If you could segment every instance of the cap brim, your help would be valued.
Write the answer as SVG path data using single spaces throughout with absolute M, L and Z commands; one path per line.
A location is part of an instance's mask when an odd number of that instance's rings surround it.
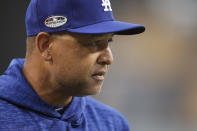
M 106 21 L 102 22 L 86 26 L 78 28 L 70 29 L 67 30 L 67 31 L 75 33 L 90 34 L 98 34 L 113 33 L 119 35 L 132 35 L 141 33 L 145 31 L 145 26 L 141 25 L 140 25 L 129 23 L 117 21 Z

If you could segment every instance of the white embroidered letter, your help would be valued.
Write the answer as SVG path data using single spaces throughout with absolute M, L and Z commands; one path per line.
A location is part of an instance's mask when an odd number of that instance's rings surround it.
M 102 5 L 104 8 L 105 6 L 104 11 L 112 11 L 111 4 L 109 0 L 102 0 L 103 4 L 102 2 Z

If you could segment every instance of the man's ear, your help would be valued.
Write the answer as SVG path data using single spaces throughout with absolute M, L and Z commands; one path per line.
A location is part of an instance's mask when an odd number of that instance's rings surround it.
M 35 40 L 36 44 L 36 47 L 38 50 L 41 56 L 42 58 L 43 56 L 43 59 L 47 61 L 51 61 L 52 60 L 51 51 L 51 44 L 52 44 L 50 40 L 50 36 L 52 36 L 48 33 L 44 32 L 40 32 L 36 37 L 36 42 Z

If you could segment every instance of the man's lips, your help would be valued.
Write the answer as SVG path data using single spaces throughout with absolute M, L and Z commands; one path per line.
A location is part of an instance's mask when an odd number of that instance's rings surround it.
M 101 71 L 94 73 L 92 76 L 92 78 L 98 81 L 103 81 L 105 77 L 105 71 Z

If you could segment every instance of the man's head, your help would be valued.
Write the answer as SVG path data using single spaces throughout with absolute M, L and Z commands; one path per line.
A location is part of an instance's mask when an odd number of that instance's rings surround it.
M 43 75 L 40 79 L 41 81 L 49 83 L 58 89 L 57 90 L 67 93 L 67 95 L 77 96 L 81 96 L 95 94 L 99 92 L 103 82 L 104 78 L 109 66 L 113 62 L 113 58 L 111 50 L 109 46 L 109 41 L 111 41 L 114 34 L 127 35 L 137 34 L 142 32 L 145 30 L 145 26 L 122 22 L 115 21 L 112 12 L 111 4 L 109 0 L 81 0 L 83 1 L 75 0 L 32 0 L 28 8 L 26 16 L 27 42 L 27 61 L 30 60 L 37 64 L 32 68 L 39 68 L 40 70 L 39 75 Z
M 30 60 L 34 59 L 39 66 L 44 69 L 41 73 L 45 73 L 50 79 L 51 84 L 54 84 L 59 90 L 66 91 L 69 95 L 79 96 L 90 95 L 98 93 L 100 90 L 109 66 L 113 63 L 113 58 L 111 50 L 108 43 L 112 40 L 113 35 L 112 33 L 108 34 L 96 34 L 92 35 L 88 34 L 82 34 L 70 33 L 65 31 L 62 32 L 51 34 L 45 32 L 41 32 L 35 37 L 28 37 L 27 42 L 27 60 Z

